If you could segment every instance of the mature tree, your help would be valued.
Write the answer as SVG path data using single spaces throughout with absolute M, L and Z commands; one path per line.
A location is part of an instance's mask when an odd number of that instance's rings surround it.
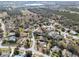
M 25 57 L 31 57 L 32 55 L 32 51 L 26 51 Z

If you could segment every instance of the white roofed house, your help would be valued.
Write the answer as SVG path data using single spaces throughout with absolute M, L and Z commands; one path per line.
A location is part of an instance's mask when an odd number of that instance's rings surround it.
M 71 29 L 70 34 L 75 35 L 79 34 L 78 33 L 72 30 Z
M 7 36 L 9 36 L 9 40 L 14 41 L 16 41 L 15 32 L 14 31 L 10 31 L 9 35 Z
M 71 52 L 66 49 L 62 50 L 62 56 L 65 57 L 72 57 L 73 55 Z

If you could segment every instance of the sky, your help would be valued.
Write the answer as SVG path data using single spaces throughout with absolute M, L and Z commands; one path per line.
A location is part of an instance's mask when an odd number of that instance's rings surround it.
M 0 0 L 1 1 L 79 1 L 79 0 Z

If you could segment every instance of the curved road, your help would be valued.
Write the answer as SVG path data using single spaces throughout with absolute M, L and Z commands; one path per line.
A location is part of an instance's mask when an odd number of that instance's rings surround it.
M 30 51 L 32 51 L 34 55 L 35 54 L 41 55 L 45 57 L 51 57 L 47 55 L 40 52 L 36 50 L 35 51 L 35 47 L 36 43 L 35 45 L 36 42 L 34 36 L 34 34 L 33 34 L 35 30 L 37 30 L 36 28 L 32 33 L 32 38 L 31 39 L 33 43 L 31 48 L 26 49 L 23 47 L 19 48 L 19 50 Z M 12 48 L 11 51 L 12 49 L 10 56 L 11 58 L 12 54 L 13 56 L 14 50 L 13 48 L 15 47 L 10 47 Z M 25 53 L 24 52 L 24 54 L 25 54 Z

